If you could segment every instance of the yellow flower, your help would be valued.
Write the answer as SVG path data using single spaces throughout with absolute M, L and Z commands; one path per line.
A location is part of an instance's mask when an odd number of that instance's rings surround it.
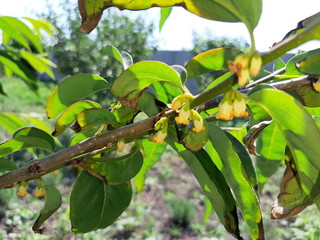
M 148 139 L 152 142 L 162 144 L 164 143 L 164 139 L 166 138 L 167 134 L 167 132 L 161 131 L 162 130 L 158 131 L 151 137 Z
M 228 61 L 228 65 L 229 71 L 235 73 L 238 77 L 238 83 L 239 87 L 241 87 L 248 83 L 250 75 L 254 77 L 257 76 L 260 71 L 262 63 L 262 60 L 260 56 L 257 52 L 253 52 L 255 53 L 251 53 L 238 55 L 234 61 Z
M 217 119 L 226 120 L 232 120 L 233 118 L 232 112 L 233 110 L 233 103 L 230 97 L 230 94 L 227 93 L 220 103 L 219 106 L 219 110 L 216 116 Z
M 34 196 L 39 197 L 43 197 L 45 194 L 45 190 L 43 185 L 42 184 L 38 184 L 36 188 L 36 191 L 34 192 Z
M 203 119 L 197 111 L 191 110 L 191 116 L 193 120 L 194 129 L 193 127 L 192 130 L 192 131 L 196 132 L 200 132 L 205 130 L 204 123 L 203 124 Z
M 250 75 L 254 77 L 258 75 L 261 69 L 262 64 L 262 60 L 259 54 L 257 52 L 255 53 L 254 53 L 251 59 L 250 66 Z
M 121 140 L 120 138 L 117 142 L 117 150 L 120 152 L 122 152 L 124 148 L 125 144 L 125 142 L 123 138 Z
M 26 186 L 20 185 L 18 189 L 17 195 L 20 196 L 25 196 L 27 194 L 27 190 Z
M 320 80 L 316 80 L 318 81 L 313 83 L 313 88 L 318 92 L 320 92 Z
M 59 170 L 55 170 L 54 172 L 54 176 L 57 177 L 59 173 Z
M 189 119 L 191 115 L 190 104 L 188 103 L 184 105 L 179 111 L 179 114 L 176 118 L 175 116 L 175 121 L 178 123 L 186 125 L 190 124 L 189 123 Z
M 233 103 L 233 107 L 232 116 L 235 117 L 248 117 L 248 112 L 246 112 L 246 104 L 244 99 L 239 92 L 235 92 L 236 95 L 234 100 Z

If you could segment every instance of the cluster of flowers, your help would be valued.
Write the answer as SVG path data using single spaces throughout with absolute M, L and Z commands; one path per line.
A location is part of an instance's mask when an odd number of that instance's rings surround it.
M 28 182 L 24 181 L 22 181 L 19 186 L 17 194 L 19 196 L 25 196 L 27 194 L 27 190 Z M 45 194 L 45 189 L 43 184 L 41 183 L 40 182 L 37 186 L 35 191 L 33 195 L 37 197 L 43 197 Z

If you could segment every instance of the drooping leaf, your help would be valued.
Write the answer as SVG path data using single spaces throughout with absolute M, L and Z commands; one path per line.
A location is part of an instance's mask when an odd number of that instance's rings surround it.
M 20 56 L 21 54 L 22 59 L 26 60 L 38 73 L 46 73 L 51 79 L 55 79 L 55 77 L 53 73 L 50 68 L 51 67 L 55 67 L 55 64 L 49 60 L 39 55 L 36 55 L 30 52 L 24 51 L 20 51 Z
M 140 192 L 142 191 L 144 186 L 146 175 L 149 171 L 160 158 L 162 154 L 165 150 L 167 145 L 165 144 L 160 144 L 154 143 L 146 139 L 141 141 L 142 147 L 143 145 L 144 153 L 145 157 L 143 161 L 143 164 L 138 174 L 135 176 L 134 181 L 137 191 Z
M 87 109 L 94 108 L 101 108 L 101 105 L 95 102 L 87 100 L 82 100 L 84 101 L 80 101 L 73 104 L 64 111 L 59 117 L 56 122 L 54 132 L 51 134 L 54 136 L 58 136 L 65 131 L 70 124 L 75 121 L 76 118 L 79 113 Z
M 138 97 L 141 92 L 152 84 L 156 82 L 162 81 L 169 82 L 178 86 L 182 88 L 182 84 L 179 76 L 177 72 L 173 69 L 164 63 L 155 61 L 143 61 L 132 65 L 123 72 L 113 83 L 111 88 L 111 92 L 120 99 L 122 103 L 125 101 L 132 101 Z
M 40 214 L 36 220 L 32 228 L 35 233 L 39 233 L 42 234 L 45 230 L 47 228 L 40 228 L 43 223 L 55 212 L 58 210 L 62 203 L 62 198 L 60 192 L 52 185 L 46 185 L 44 186 L 45 190 L 45 204 L 43 208 L 40 212 Z
M 281 131 L 280 130 L 278 125 L 273 122 L 262 131 L 257 139 L 256 146 L 256 150 L 258 154 L 256 157 L 256 169 L 260 191 L 262 191 L 263 186 L 267 181 L 277 170 L 282 160 L 284 159 L 285 153 L 286 142 Z
M 203 18 L 226 22 L 243 22 L 251 32 L 255 27 L 259 20 L 262 9 L 262 1 L 260 0 L 223 1 L 219 0 L 173 0 L 151 0 L 147 1 L 131 0 L 121 0 L 117 1 L 111 0 L 97 0 L 93 1 L 87 0 L 78 0 L 79 8 L 82 19 L 81 31 L 89 33 L 96 27 L 102 15 L 104 9 L 114 6 L 120 9 L 139 10 L 147 9 L 153 7 L 166 7 L 181 6 L 190 12 L 195 14 Z
M 225 180 L 221 173 L 218 169 L 214 164 L 207 153 L 203 149 L 197 152 L 193 152 L 189 151 L 180 144 L 174 142 L 170 139 L 167 138 L 167 143 L 175 150 L 176 150 L 181 157 L 186 162 L 198 181 L 204 193 L 210 201 L 215 211 L 221 222 L 224 226 L 228 232 L 238 239 L 241 239 L 240 235 L 240 231 L 238 227 L 238 218 L 237 214 L 235 201 L 229 188 L 225 181 Z
M 208 123 L 208 127 L 209 139 L 218 154 L 220 158 L 221 163 L 216 164 L 219 169 L 222 173 L 227 183 L 232 190 L 237 204 L 241 211 L 250 233 L 252 239 L 264 239 L 264 234 L 261 211 L 259 205 L 257 197 L 252 187 L 248 176 L 244 168 L 243 164 L 238 155 L 234 149 L 231 142 L 225 133 L 218 127 L 211 123 Z M 213 159 L 214 163 L 217 159 Z
M 197 77 L 201 75 L 209 72 L 212 71 L 224 69 L 228 69 L 228 61 L 233 61 L 237 55 L 241 54 L 243 52 L 239 50 L 234 48 L 216 48 L 218 49 L 213 49 L 202 53 L 198 55 L 193 58 L 187 63 L 186 68 L 188 73 L 188 77 L 191 78 Z
M 40 30 L 42 30 L 44 31 L 52 37 L 56 37 L 54 35 L 54 31 L 58 30 L 51 24 L 50 23 L 43 20 L 29 18 L 27 17 L 23 17 L 23 19 L 25 19 L 29 21 L 32 25 L 34 29 L 34 30 L 40 39 L 42 37 L 42 33 L 41 35 Z
M 131 149 L 129 154 L 120 157 L 114 158 L 107 158 L 97 159 L 93 158 L 89 160 L 91 170 L 99 174 L 100 175 L 105 177 L 108 184 L 117 184 L 124 183 L 135 177 L 140 170 L 142 166 L 143 162 L 143 156 L 140 151 L 136 143 Z
M 17 166 L 13 161 L 5 159 L 0 159 L 0 172 L 11 171 L 17 169 Z
M 292 163 L 294 166 L 297 173 L 296 176 L 299 180 L 299 186 L 305 194 L 300 197 L 304 198 L 298 200 L 296 205 L 290 206 L 293 208 L 298 208 L 303 204 L 307 204 L 317 195 L 320 184 L 319 177 L 320 164 L 319 160 L 320 152 L 318 145 L 320 141 L 320 130 L 311 116 L 299 102 L 291 96 L 283 92 L 271 89 L 262 89 L 264 90 L 257 91 L 250 95 L 251 100 L 260 105 L 273 119 L 277 123 L 285 138 L 288 146 L 292 155 Z
M 255 169 L 254 168 L 251 158 L 248 153 L 244 146 L 232 135 L 230 133 L 226 132 L 227 137 L 228 137 L 232 144 L 234 149 L 238 155 L 241 161 L 244 171 L 245 171 L 248 178 L 250 184 L 254 190 L 258 193 L 258 183 Z
M 124 211 L 130 203 L 132 195 L 131 183 L 127 183 L 116 185 L 110 185 L 84 171 L 83 170 L 78 177 L 73 187 L 70 199 L 70 218 L 73 232 L 78 233 L 84 233 L 105 228 L 113 223 Z
M 95 126 L 103 124 L 110 124 L 114 126 L 118 126 L 119 125 L 117 122 L 116 118 L 113 113 L 105 109 L 99 108 L 90 108 L 92 109 L 88 109 L 81 112 L 77 115 L 75 124 L 71 127 L 75 132 L 79 132 L 86 131 L 90 129 Z
M 26 121 L 23 120 L 23 119 L 12 113 L 8 113 L 0 112 L 0 125 L 11 134 L 13 134 L 16 130 L 25 126 L 26 126 Z
M 61 81 L 54 89 L 49 97 L 47 102 L 46 111 L 48 118 L 53 118 L 55 117 L 69 106 L 74 103 L 98 91 L 105 89 L 109 89 L 110 87 L 109 83 L 104 79 L 96 75 L 90 74 L 80 74 L 68 77 Z
M 161 31 L 164 25 L 164 24 L 170 15 L 172 11 L 172 7 L 167 7 L 169 8 L 161 8 L 161 16 L 159 26 L 159 30 Z

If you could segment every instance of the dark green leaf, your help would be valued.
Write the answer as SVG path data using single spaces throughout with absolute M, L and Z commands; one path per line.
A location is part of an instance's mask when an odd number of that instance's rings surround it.
M 73 187 L 70 200 L 70 218 L 73 232 L 78 233 L 84 233 L 104 228 L 110 225 L 123 213 L 130 203 L 132 196 L 132 189 L 130 183 L 126 183 L 117 185 L 110 185 L 84 171 L 78 176 L 78 177 Z
M 13 161 L 4 159 L 0 159 L 0 172 L 11 171 L 17 169 L 17 167 L 15 163 Z
M 118 184 L 126 182 L 135 177 L 140 170 L 142 166 L 143 162 L 143 156 L 140 151 L 136 143 L 131 149 L 130 153 L 120 157 L 114 158 L 105 158 L 97 159 L 93 158 L 89 160 L 90 165 L 92 170 L 100 175 L 105 176 L 106 180 L 109 184 Z

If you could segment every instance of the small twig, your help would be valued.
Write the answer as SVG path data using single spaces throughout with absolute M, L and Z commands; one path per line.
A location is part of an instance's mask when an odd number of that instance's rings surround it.
M 286 68 L 284 68 L 286 67 L 282 68 L 273 72 L 270 74 L 260 79 L 249 84 L 244 87 L 246 89 L 251 88 L 259 84 L 267 82 L 270 80 L 271 80 L 276 76 L 285 72 Z

